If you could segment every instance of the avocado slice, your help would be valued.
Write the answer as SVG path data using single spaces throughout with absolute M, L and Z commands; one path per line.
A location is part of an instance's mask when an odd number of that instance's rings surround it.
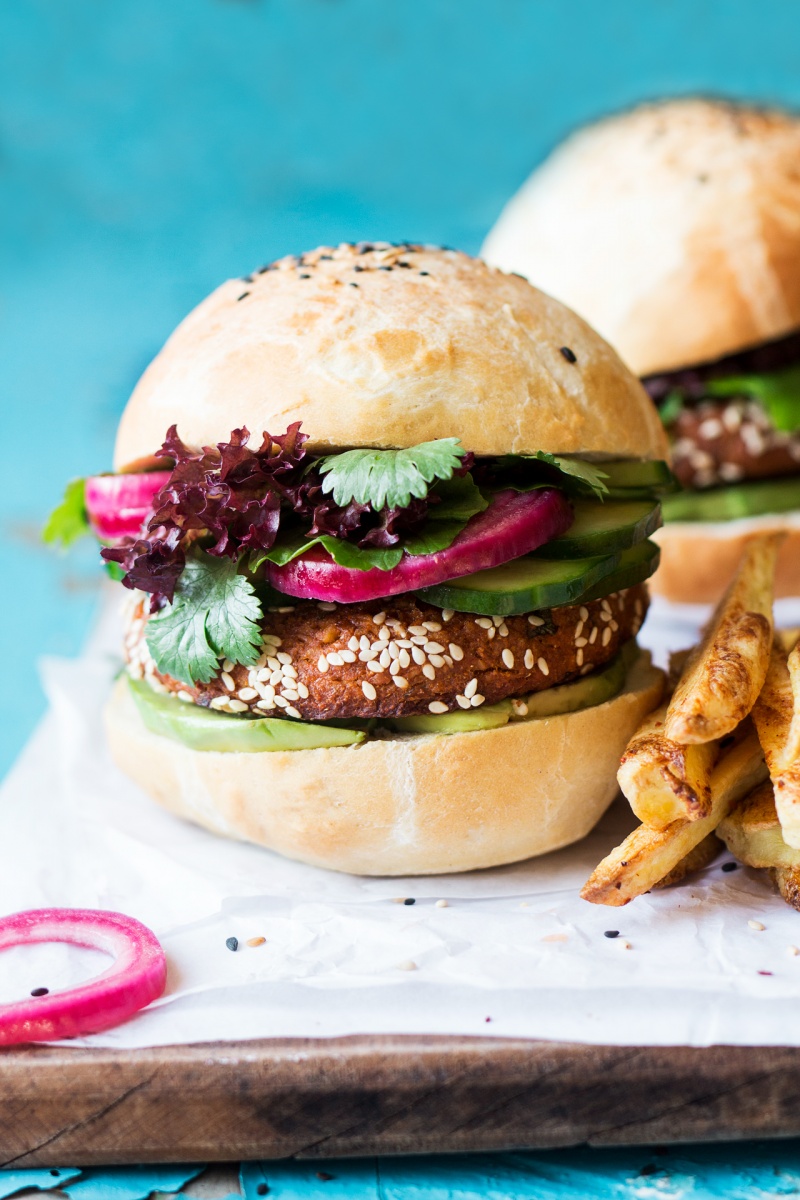
M 761 515 L 782 513 L 800 508 L 800 476 L 761 480 L 701 491 L 684 491 L 663 500 L 663 518 L 667 523 L 677 521 L 722 521 Z
M 147 728 L 152 732 L 180 742 L 195 750 L 236 753 L 256 753 L 276 751 L 288 751 L 354 745 L 364 741 L 368 734 L 361 730 L 337 728 L 322 724 L 275 718 L 252 718 L 222 713 L 182 701 L 172 696 L 156 693 L 146 682 L 128 679 L 129 685 L 138 710 Z

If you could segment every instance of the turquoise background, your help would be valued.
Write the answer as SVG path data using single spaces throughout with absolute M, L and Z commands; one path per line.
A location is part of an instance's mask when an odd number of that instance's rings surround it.
M 89 626 L 99 578 L 89 546 L 63 560 L 38 546 L 38 528 L 68 477 L 108 468 L 116 422 L 135 380 L 176 323 L 216 283 L 282 254 L 345 238 L 421 239 L 476 250 L 504 201 L 548 150 L 575 125 L 646 97 L 697 90 L 799 103 L 800 5 L 791 0 L 333 0 L 8 0 L 0 9 L 0 401 L 5 456 L 2 495 L 2 655 L 8 682 L 0 695 L 0 774 L 8 767 L 44 705 L 34 669 L 39 653 L 75 654 Z

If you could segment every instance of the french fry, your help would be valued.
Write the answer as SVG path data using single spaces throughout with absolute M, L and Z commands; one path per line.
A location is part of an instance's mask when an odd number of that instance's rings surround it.
M 676 820 L 694 821 L 706 817 L 710 810 L 710 776 L 719 754 L 719 743 L 715 741 L 698 745 L 682 746 L 664 735 L 664 724 L 667 708 L 665 704 L 651 714 L 637 730 L 623 754 L 617 777 L 620 787 L 638 818 L 652 829 L 664 829 Z
M 800 850 L 788 846 L 782 835 L 771 782 L 767 781 L 758 787 L 738 804 L 719 825 L 717 832 L 733 855 L 747 866 L 768 870 L 773 883 L 784 900 L 791 906 L 800 910 Z
M 712 775 L 711 784 L 710 813 L 705 818 L 690 822 L 681 819 L 660 832 L 641 825 L 600 863 L 582 890 L 581 896 L 592 903 L 621 906 L 650 890 L 670 873 L 727 815 L 736 803 L 768 776 L 761 747 L 755 732 L 747 732 L 744 738 L 723 754 Z
M 772 881 L 787 904 L 800 912 L 800 867 L 779 867 L 770 869 L 769 873 Z
M 736 575 L 719 604 L 699 644 L 691 654 L 668 707 L 665 723 L 665 734 L 670 740 L 684 744 L 698 744 L 720 738 L 731 732 L 751 711 L 766 677 L 772 639 L 772 607 L 775 564 L 782 533 L 752 539 L 747 545 Z
M 800 651 L 797 646 L 787 655 L 782 643 L 777 638 L 771 652 L 768 672 L 762 689 L 753 708 L 752 717 L 763 748 L 774 790 L 775 805 L 785 841 L 791 846 L 800 849 Z
M 660 889 L 672 886 L 683 881 L 687 876 L 708 866 L 720 852 L 721 844 L 716 834 L 712 832 L 708 835 L 683 858 L 677 864 L 668 874 L 654 885 L 654 890 Z

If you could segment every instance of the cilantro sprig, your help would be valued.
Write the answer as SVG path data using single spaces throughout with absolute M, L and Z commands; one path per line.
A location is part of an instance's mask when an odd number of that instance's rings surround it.
M 709 380 L 705 389 L 709 395 L 722 397 L 740 395 L 752 396 L 762 405 L 776 430 L 785 433 L 793 433 L 800 429 L 800 366 L 796 365 L 784 369 L 762 374 L 748 374 Z
M 91 531 L 85 504 L 85 478 L 75 478 L 67 484 L 62 500 L 51 513 L 42 531 L 42 539 L 45 543 L 67 549 L 80 538 Z
M 262 616 L 261 604 L 251 583 L 237 572 L 237 564 L 229 559 L 213 557 L 201 551 L 188 558 L 177 586 L 173 603 L 151 618 L 147 626 L 146 641 L 159 671 L 189 684 L 209 682 L 219 668 L 218 657 L 223 655 L 234 662 L 250 666 L 257 660 L 260 650 L 260 632 L 258 623 Z
M 324 478 L 323 491 L 332 494 L 337 505 L 343 506 L 355 501 L 360 504 L 370 504 L 376 509 L 408 506 L 412 497 L 420 499 L 426 497 L 430 484 L 435 480 L 449 481 L 466 453 L 458 438 L 444 438 L 397 450 L 357 449 L 323 458 L 317 465 Z

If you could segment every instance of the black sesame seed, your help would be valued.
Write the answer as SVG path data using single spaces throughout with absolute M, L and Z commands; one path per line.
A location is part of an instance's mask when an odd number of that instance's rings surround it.
M 50 1169 L 49 1173 L 50 1173 L 51 1176 L 57 1177 L 61 1174 L 59 1169 Z
M 237 297 L 237 301 L 241 301 L 242 300 L 251 294 L 249 291 L 246 291 Z
M 576 363 L 576 356 L 570 348 L 566 346 L 562 346 L 560 349 L 560 352 L 567 362 L 571 363 Z
M 395 265 L 401 268 L 412 268 L 412 264 L 406 261 L 398 261 Z
M 376 269 L 383 271 L 390 271 L 393 269 L 392 266 L 388 265 L 381 265 Z
M 307 273 L 300 273 L 298 276 L 299 279 L 307 279 L 311 278 L 311 275 Z
M 404 905 L 409 906 L 416 904 L 415 898 L 406 898 L 402 901 Z
M 251 275 L 247 275 L 243 277 L 241 277 L 241 281 L 247 283 L 252 283 L 253 281 L 253 276 Z
M 30 992 L 31 996 L 36 997 L 40 997 L 49 994 L 49 989 L 45 987 L 37 987 Z
M 363 272 L 365 269 L 362 265 L 358 264 L 355 264 L 352 268 L 354 272 Z
M 256 1188 L 256 1194 L 260 1196 L 268 1195 L 269 1190 L 269 1186 L 265 1183 L 259 1183 Z
M 428 271 L 422 270 L 418 274 L 422 276 L 428 276 L 430 273 Z
M 735 871 L 738 867 L 738 863 L 730 861 L 722 864 L 720 869 L 724 872 L 728 872 Z
M 232 937 L 227 938 L 225 943 L 227 948 L 233 952 L 237 952 L 239 943 L 238 940 L 235 936 L 230 936 Z
M 333 255 L 329 254 L 323 254 L 319 256 L 319 261 L 333 261 Z
M 363 254 L 370 253 L 374 248 L 373 244 L 369 243 L 359 243 L 355 248 L 358 254 Z
M 619 930 L 608 930 L 604 932 L 604 937 L 611 939 L 617 938 L 619 935 Z
M 349 284 L 350 287 L 357 288 L 359 287 L 359 284 L 351 281 Z

